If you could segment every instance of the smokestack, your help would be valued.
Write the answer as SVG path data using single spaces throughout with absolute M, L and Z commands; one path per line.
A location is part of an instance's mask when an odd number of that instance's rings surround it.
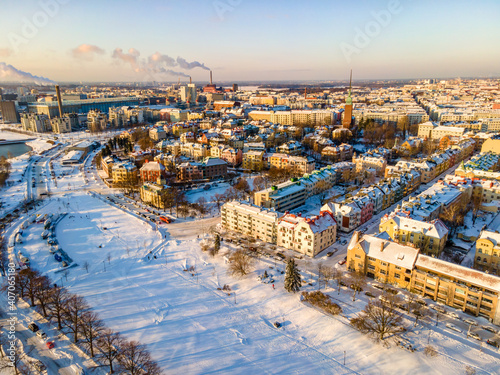
M 192 79 L 190 75 L 189 79 L 190 77 L 190 84 L 192 84 Z
M 210 69 L 210 85 L 212 85 L 212 72 Z
M 56 93 L 58 104 L 60 118 L 64 117 L 63 116 L 62 102 L 61 98 L 59 85 L 55 85 Z

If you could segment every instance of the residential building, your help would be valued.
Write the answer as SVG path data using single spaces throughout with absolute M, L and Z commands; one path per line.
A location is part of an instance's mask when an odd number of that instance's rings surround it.
M 355 152 L 351 161 L 356 165 L 356 172 L 359 173 L 366 170 L 371 169 L 375 170 L 375 171 L 378 176 L 384 176 L 385 171 L 387 164 L 387 160 L 383 157 L 378 157 L 362 155 L 356 156 Z
M 277 232 L 277 245 L 290 249 L 311 257 L 315 256 L 325 249 L 332 245 L 336 240 L 336 229 L 337 225 L 335 220 L 330 212 L 321 211 L 319 215 L 309 218 L 305 218 L 292 214 L 286 214 L 282 217 L 278 219 Z
M 256 206 L 249 203 L 233 201 L 224 204 L 221 209 L 221 224 L 225 229 L 241 233 L 245 235 L 271 243 L 276 243 L 277 239 L 277 224 L 279 215 L 276 211 Z
M 474 261 L 474 268 L 496 275 L 500 275 L 500 233 L 497 231 L 483 230 L 476 242 L 476 249 Z
M 359 226 L 361 221 L 361 210 L 355 202 L 337 203 L 329 202 L 322 206 L 320 211 L 330 212 L 333 216 L 338 224 L 339 228 L 338 229 L 344 232 L 350 232 Z
M 21 114 L 21 123 L 24 130 L 34 132 L 47 132 L 51 130 L 51 126 L 50 122 L 49 117 L 45 115 L 31 114 Z
M 111 176 L 114 184 L 121 184 L 123 183 L 133 185 L 137 183 L 138 172 L 137 168 L 134 163 L 124 161 L 121 162 L 113 163 Z
M 142 182 L 155 182 L 161 177 L 166 178 L 166 173 L 165 166 L 158 162 L 154 161 L 151 162 L 146 159 L 144 164 L 140 169 L 140 177 Z
M 243 154 L 243 163 L 242 165 L 243 169 L 254 171 L 258 172 L 263 170 L 264 168 L 264 151 L 248 151 Z
M 386 232 L 394 242 L 415 247 L 420 249 L 422 253 L 439 257 L 446 244 L 448 237 L 448 229 L 442 221 L 438 219 L 433 220 L 429 223 L 398 215 L 393 214 L 386 215 L 381 219 L 379 227 L 380 232 Z
M 300 182 L 294 181 L 288 181 L 254 193 L 254 201 L 256 205 L 267 208 L 272 208 L 277 211 L 282 212 L 292 210 L 305 204 L 306 196 L 306 189 Z
M 161 209 L 165 208 L 164 202 L 162 198 L 163 193 L 167 187 L 165 184 L 159 183 L 146 182 L 141 185 L 140 190 L 140 195 L 142 202 Z M 160 178 L 157 182 L 161 182 Z

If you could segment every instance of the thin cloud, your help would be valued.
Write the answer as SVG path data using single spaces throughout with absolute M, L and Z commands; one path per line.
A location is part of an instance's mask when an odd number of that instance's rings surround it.
M 91 60 L 93 59 L 95 55 L 102 55 L 106 52 L 103 49 L 97 46 L 88 44 L 82 44 L 72 50 L 71 51 L 71 55 L 75 58 L 85 60 Z
M 10 56 L 13 52 L 12 49 L 8 48 L 0 48 L 0 57 L 6 57 Z
M 0 81 L 9 82 L 26 82 L 33 83 L 41 85 L 48 85 L 56 83 L 48 78 L 34 75 L 28 72 L 25 72 L 3 62 L 0 62 Z

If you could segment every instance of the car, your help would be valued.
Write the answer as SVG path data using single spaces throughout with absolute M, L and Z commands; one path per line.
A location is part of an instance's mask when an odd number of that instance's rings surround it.
M 499 348 L 500 347 L 499 343 L 493 340 L 488 339 L 486 342 L 488 342 L 486 343 L 497 348 Z
M 453 318 L 458 319 L 460 319 L 459 315 L 456 313 L 452 311 L 447 313 L 449 314 L 448 315 Z
M 283 325 L 281 323 L 276 321 L 277 322 L 273 322 L 275 323 L 273 324 L 275 328 L 279 328 Z
M 372 286 L 380 290 L 384 290 L 384 287 L 381 286 L 376 284 L 373 284 Z
M 413 309 L 415 310 L 412 310 L 412 312 L 415 316 L 420 317 L 424 316 L 423 315 L 421 311 L 417 309 Z
M 448 327 L 448 328 L 457 332 L 461 332 L 461 331 L 458 327 L 451 323 L 446 323 L 446 327 Z
M 39 329 L 38 325 L 34 323 L 30 323 L 28 326 L 28 329 L 32 331 L 33 332 L 37 332 Z
M 61 267 L 67 267 L 68 265 L 69 264 L 65 261 L 62 261 L 61 265 L 63 266 Z
M 373 298 L 375 297 L 375 295 L 368 291 L 364 293 L 366 294 L 364 295 L 368 295 L 366 296 Z
M 344 265 L 347 261 L 347 256 L 345 257 L 337 263 L 340 265 Z
M 482 340 L 480 336 L 477 333 L 473 332 L 469 332 L 469 334 L 468 335 L 473 338 L 479 341 L 481 341 Z
M 496 334 L 497 332 L 494 328 L 490 326 L 482 325 L 481 328 L 485 330 L 489 331 Z
M 430 308 L 433 309 L 438 312 L 444 314 L 446 313 L 446 311 L 442 306 L 438 305 L 430 305 Z
M 36 333 L 37 337 L 42 338 L 40 339 L 45 339 L 47 337 L 46 333 L 41 330 L 38 330 Z
M 49 349 L 53 349 L 55 346 L 54 342 L 50 341 L 46 343 L 47 348 Z
M 477 326 L 478 325 L 476 321 L 472 319 L 468 318 L 467 318 L 463 320 L 465 323 L 475 326 Z
M 335 253 L 333 252 L 329 252 L 325 255 L 328 257 L 330 257 Z
M 284 260 L 286 259 L 285 255 L 281 253 L 278 253 L 276 254 L 279 259 Z

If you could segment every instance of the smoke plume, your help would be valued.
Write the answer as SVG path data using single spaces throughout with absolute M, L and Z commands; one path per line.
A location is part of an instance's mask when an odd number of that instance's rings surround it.
M 204 65 L 204 64 L 197 61 L 190 62 L 190 63 L 185 60 L 184 58 L 179 57 L 178 56 L 176 61 L 177 63 L 181 68 L 189 70 L 195 68 L 199 67 L 205 70 L 210 70 L 209 68 Z
M 51 85 L 56 83 L 48 78 L 32 75 L 31 73 L 22 71 L 10 65 L 0 61 L 0 82 L 17 82 L 34 83 L 38 85 Z

